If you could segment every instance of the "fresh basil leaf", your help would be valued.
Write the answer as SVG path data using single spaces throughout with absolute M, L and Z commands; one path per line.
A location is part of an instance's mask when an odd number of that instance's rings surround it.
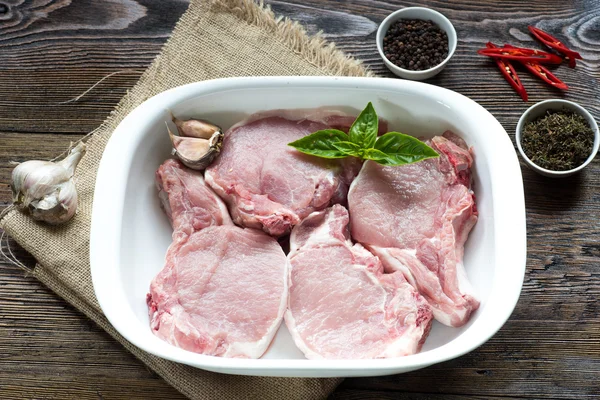
M 395 160 L 391 158 L 386 154 L 381 151 L 374 148 L 370 149 L 366 149 L 363 154 L 363 159 L 367 160 L 371 160 L 383 165 L 388 166 L 396 166 Z
M 374 160 L 384 165 L 401 165 L 413 163 L 430 158 L 434 158 L 440 156 L 437 152 L 423 142 L 411 136 L 396 132 L 389 132 L 378 138 L 376 142 L 374 148 L 386 156 L 384 160 L 380 153 L 373 153 L 371 156 L 380 158 Z
M 363 158 L 367 160 L 371 160 L 385 166 L 397 166 L 404 165 L 408 164 L 408 163 L 398 159 L 383 152 L 374 148 L 372 149 L 366 149 L 364 153 Z
M 349 156 L 334 146 L 334 143 L 348 141 L 348 136 L 342 131 L 334 129 L 327 129 L 315 132 L 288 144 L 303 153 L 329 159 L 344 158 Z
M 337 159 L 352 156 L 377 162 L 384 165 L 393 166 L 408 164 L 439 156 L 438 153 L 424 143 L 413 137 L 397 132 L 389 132 L 378 138 L 378 117 L 370 101 L 365 108 L 353 123 L 347 136 L 343 131 L 332 129 L 321 130 L 288 144 L 303 153 L 329 159 Z
M 368 104 L 351 126 L 348 134 L 351 142 L 356 144 L 364 149 L 373 148 L 377 139 L 378 127 L 378 118 L 374 108 L 370 101 Z
M 345 154 L 349 156 L 361 157 L 362 153 L 362 148 L 356 144 L 346 141 L 342 141 L 338 142 L 333 142 L 332 145 L 336 148 L 341 151 Z

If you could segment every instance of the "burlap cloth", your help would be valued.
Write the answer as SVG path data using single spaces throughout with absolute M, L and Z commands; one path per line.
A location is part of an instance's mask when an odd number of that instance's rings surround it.
M 76 175 L 79 198 L 78 212 L 74 219 L 64 226 L 54 227 L 38 223 L 15 209 L 8 211 L 0 222 L 2 226 L 18 243 L 35 257 L 38 263 L 32 273 L 38 279 L 93 320 L 148 366 L 183 394 L 192 399 L 317 399 L 326 397 L 340 383 L 342 379 L 310 379 L 233 376 L 208 372 L 158 358 L 142 351 L 129 343 L 114 330 L 103 315 L 94 294 L 89 267 L 89 239 L 92 203 L 96 173 L 104 148 L 114 129 L 127 114 L 148 98 L 170 88 L 191 82 L 223 77 L 269 75 L 340 75 L 363 76 L 369 75 L 358 62 L 347 57 L 319 38 L 309 38 L 299 25 L 287 20 L 276 19 L 271 11 L 250 0 L 193 0 L 161 52 L 136 85 L 120 102 L 118 106 L 88 140 L 88 151 L 79 165 Z

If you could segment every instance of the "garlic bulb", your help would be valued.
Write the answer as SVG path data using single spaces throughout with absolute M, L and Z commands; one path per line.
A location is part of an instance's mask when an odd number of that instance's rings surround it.
M 73 148 L 63 160 L 56 162 L 33 160 L 24 162 L 15 167 L 12 173 L 12 180 L 11 185 L 14 204 L 23 210 L 28 210 L 34 219 L 47 222 L 51 224 L 58 224 L 68 221 L 75 214 L 77 206 L 77 193 L 73 178 L 74 172 L 85 151 L 85 145 L 81 142 Z
M 183 121 L 178 119 L 171 114 L 172 120 L 177 127 L 179 135 L 175 135 L 167 126 L 167 130 L 173 146 L 173 150 L 172 154 L 176 156 L 181 160 L 183 164 L 192 169 L 199 170 L 207 168 L 220 152 L 224 135 L 219 127 L 206 121 L 198 120 L 191 120 Z

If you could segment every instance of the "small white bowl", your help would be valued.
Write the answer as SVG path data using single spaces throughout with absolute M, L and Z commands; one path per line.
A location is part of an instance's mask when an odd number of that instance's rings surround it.
M 550 99 L 538 103 L 532 106 L 524 112 L 519 121 L 516 128 L 516 141 L 518 149 L 527 166 L 544 176 L 558 178 L 570 176 L 580 171 L 584 168 L 595 158 L 600 146 L 600 135 L 598 126 L 592 115 L 585 109 L 579 105 L 570 101 L 559 99 Z M 543 115 L 549 110 L 566 110 L 564 109 L 576 112 L 584 117 L 594 133 L 594 143 L 591 153 L 585 162 L 581 165 L 573 169 L 564 171 L 556 171 L 543 168 L 537 165 L 530 160 L 525 153 L 521 145 L 522 135 L 522 130 L 527 123 Z
M 388 17 L 383 20 L 378 29 L 376 39 L 378 52 L 388 68 L 396 75 L 405 79 L 418 80 L 423 80 L 428 79 L 436 75 L 442 71 L 453 55 L 457 46 L 457 35 L 453 25 L 445 16 L 438 12 L 428 8 L 418 7 L 407 7 L 392 13 Z M 448 55 L 441 63 L 429 69 L 417 71 L 409 70 L 401 68 L 392 63 L 385 55 L 383 49 L 383 40 L 389 28 L 392 24 L 401 19 L 411 19 L 430 20 L 446 33 L 448 37 Z

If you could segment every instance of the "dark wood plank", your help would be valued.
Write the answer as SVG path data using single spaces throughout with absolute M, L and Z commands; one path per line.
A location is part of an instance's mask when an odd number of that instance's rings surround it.
M 67 70 L 35 72 L 36 80 L 32 81 L 31 72 L 7 70 L 0 70 L 0 132 L 20 133 L 24 134 L 35 133 L 83 135 L 100 125 L 127 90 L 134 86 L 142 71 L 141 69 L 112 69 L 107 67 L 89 70 L 82 68 L 75 74 Z M 118 74 L 108 77 L 78 101 L 65 104 L 59 104 L 76 98 L 102 79 L 113 72 L 119 72 Z M 9 95 L 19 89 L 20 96 Z M 160 51 L 160 46 L 156 46 L 156 53 Z
M 10 203 L 11 196 L 8 184 L 12 168 L 11 161 L 52 158 L 64 151 L 70 143 L 98 126 L 159 52 L 175 23 L 187 6 L 186 1 L 134 1 L 95 2 L 91 1 L 48 1 L 46 6 L 39 6 L 33 1 L 26 1 L 16 10 L 22 14 L 5 19 L 0 16 L 0 207 Z M 153 373 L 96 325 L 33 278 L 26 276 L 23 271 L 2 260 L 0 266 L 0 399 L 34 398 L 39 399 L 178 399 L 184 397 Z M 89 95 L 74 103 L 62 105 L 56 104 L 76 97 L 105 76 L 118 71 L 122 71 L 99 84 Z M 31 267 L 35 261 L 11 241 L 16 256 Z
M 0 399 L 42 398 L 79 399 L 138 399 L 161 398 L 177 399 L 183 397 L 159 377 L 150 371 L 94 323 L 69 305 L 20 269 L 3 262 L 0 271 Z M 33 266 L 34 260 L 11 240 L 10 245 L 16 256 L 28 266 Z M 2 251 L 7 252 L 6 244 L 3 240 Z
M 460 395 L 437 394 L 406 392 L 378 391 L 372 391 L 356 389 L 345 389 L 343 385 L 331 395 L 329 399 L 332 400 L 524 400 L 528 398 L 524 397 L 508 397 Z
M 335 399 L 404 399 L 595 398 L 600 392 L 600 273 L 600 243 L 595 222 L 600 215 L 600 167 L 596 160 L 585 172 L 574 178 L 555 182 L 523 168 L 527 209 L 528 241 L 527 271 L 521 298 L 511 318 L 498 334 L 477 350 L 458 359 L 407 374 L 386 377 L 347 379 L 330 398 Z M 186 6 L 186 1 L 115 0 L 110 2 L 51 0 L 44 2 L 28 0 L 4 13 L 0 5 L 0 207 L 10 203 L 10 161 L 53 158 L 73 141 L 98 126 L 157 54 Z M 491 111 L 512 137 L 519 115 L 532 103 L 551 97 L 563 97 L 584 105 L 600 120 L 600 94 L 597 89 L 600 78 L 600 0 L 527 2 L 490 0 L 430 1 L 413 2 L 365 0 L 268 0 L 275 12 L 292 17 L 305 25 L 311 34 L 321 30 L 327 39 L 335 41 L 339 48 L 363 60 L 375 73 L 391 77 L 375 50 L 375 29 L 385 16 L 404 5 L 425 5 L 441 11 L 453 21 L 459 36 L 459 49 L 445 71 L 429 82 L 467 95 Z M 182 397 L 85 317 L 19 269 L 2 261 L 0 265 L 0 398 L 164 399 Z M 521 102 L 490 61 L 474 54 L 487 40 L 543 48 L 526 34 L 527 24 L 536 24 L 554 33 L 587 58 L 573 70 L 561 65 L 555 72 L 572 87 L 566 94 L 557 93 L 526 73 L 520 75 L 530 94 L 530 103 Z M 57 104 L 79 96 L 99 79 L 118 71 L 77 102 Z M 30 266 L 34 261 L 12 242 L 17 256 Z
M 39 5 L 36 1 L 28 0 L 16 7 L 10 7 L 4 17 L 0 17 L 0 131 L 50 133 L 87 133 L 100 124 L 127 90 L 135 84 L 144 67 L 148 66 L 159 52 L 179 17 L 189 5 L 187 1 L 118 0 L 109 2 L 52 0 Z M 57 104 L 76 97 L 104 77 L 117 71 L 121 72 L 105 80 L 88 96 L 75 103 L 63 105 Z M 11 95 L 19 87 L 18 96 Z M 36 78 L 31 80 L 33 70 Z

